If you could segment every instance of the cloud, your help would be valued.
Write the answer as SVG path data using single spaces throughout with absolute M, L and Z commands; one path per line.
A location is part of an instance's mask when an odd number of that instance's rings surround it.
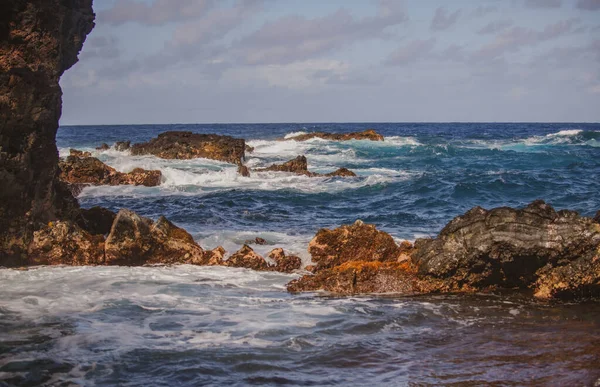
M 479 33 L 477 34 L 495 34 L 502 31 L 506 30 L 508 27 L 512 26 L 514 22 L 511 20 L 496 20 L 498 21 L 493 21 L 489 23 L 477 32 Z
M 562 0 L 525 0 L 525 6 L 529 8 L 558 8 L 562 6 Z
M 600 0 L 578 0 L 576 7 L 579 9 L 591 11 L 595 11 L 600 10 Z
M 436 10 L 429 29 L 436 31 L 445 30 L 455 24 L 461 14 L 462 10 L 460 9 L 450 14 L 447 9 L 443 7 L 438 7 Z
M 498 7 L 494 6 L 479 6 L 473 10 L 472 15 L 477 18 L 480 18 L 490 13 L 496 12 L 498 11 Z
M 150 4 L 136 0 L 122 0 L 115 2 L 113 7 L 103 11 L 98 12 L 98 18 L 100 22 L 112 25 L 120 25 L 130 22 L 135 22 L 140 24 L 153 26 L 158 25 L 162 25 L 171 22 L 181 22 L 199 17 L 216 4 L 216 0 L 156 0 Z
M 118 46 L 118 39 L 114 36 L 91 36 L 86 42 L 82 55 L 82 59 L 86 60 L 90 58 L 105 59 L 114 59 L 120 56 L 121 52 Z
M 232 48 L 244 63 L 253 65 L 266 64 L 285 64 L 310 59 L 336 50 L 357 41 L 385 37 L 384 30 L 389 27 L 401 24 L 408 20 L 408 16 L 396 1 L 380 1 L 377 15 L 360 18 L 356 18 L 344 9 L 340 9 L 334 13 L 321 17 L 309 19 L 296 15 L 286 16 L 271 22 L 266 23 L 256 31 L 237 41 Z
M 432 51 L 436 43 L 436 38 L 431 38 L 427 40 L 415 40 L 399 48 L 392 52 L 385 62 L 386 65 L 400 66 L 415 62 L 427 56 Z

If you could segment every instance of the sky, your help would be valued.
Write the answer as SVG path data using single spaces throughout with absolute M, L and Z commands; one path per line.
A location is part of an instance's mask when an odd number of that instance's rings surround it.
M 62 76 L 61 83 L 64 92 L 61 125 L 118 124 L 317 122 L 600 122 L 600 0 L 209 0 L 95 0 L 96 26 L 85 43 L 79 62 Z

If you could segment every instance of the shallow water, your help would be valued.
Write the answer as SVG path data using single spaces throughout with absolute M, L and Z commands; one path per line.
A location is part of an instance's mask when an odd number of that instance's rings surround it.
M 37 268 L 26 271 L 0 269 L 0 384 L 163 385 L 283 384 L 300 385 L 593 385 L 600 376 L 600 304 L 554 305 L 534 303 L 528 295 L 437 296 L 406 298 L 375 296 L 339 298 L 316 294 L 291 295 L 285 292 L 285 284 L 298 276 L 235 269 L 182 266 L 129 268 Z M 269 245 L 255 247 L 261 255 L 277 246 L 299 255 L 308 263 L 307 244 L 320 227 L 333 227 L 363 219 L 401 240 L 436 234 L 451 219 L 472 207 L 522 206 L 540 197 L 557 208 L 570 208 L 590 217 L 600 208 L 600 124 L 259 124 L 251 125 L 177 125 L 61 127 L 56 140 L 62 156 L 72 147 L 88 151 L 124 173 L 138 167 L 163 171 L 161 187 L 86 187 L 79 199 L 83 207 L 129 208 L 154 219 L 163 214 L 189 231 L 205 249 L 223 245 L 230 254 L 257 235 L 267 240 Z M 256 151 L 246 156 L 249 167 L 266 166 L 305 154 L 312 172 L 329 172 L 344 166 L 358 173 L 358 178 L 312 178 L 276 173 L 256 173 L 249 179 L 238 176 L 234 166 L 209 160 L 162 160 L 151 156 L 133 157 L 128 152 L 96 151 L 95 146 L 122 140 L 145 141 L 166 130 L 189 130 L 202 133 L 220 133 L 245 138 Z M 386 136 L 385 142 L 276 141 L 295 132 L 324 131 L 336 132 L 361 131 L 370 126 Z

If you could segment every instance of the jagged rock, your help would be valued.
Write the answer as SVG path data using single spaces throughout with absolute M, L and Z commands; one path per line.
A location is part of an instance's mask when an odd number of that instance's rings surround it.
M 61 170 L 60 178 L 65 182 L 72 184 L 109 185 L 133 185 L 156 186 L 160 184 L 162 176 L 160 170 L 155 170 L 147 171 L 140 168 L 135 168 L 131 173 L 125 173 L 119 172 L 94 157 L 88 157 L 82 158 L 73 156 L 69 156 L 58 164 Z
M 57 265 L 61 264 L 70 265 L 99 265 L 104 263 L 104 238 L 100 235 L 93 235 L 82 229 L 74 223 L 67 221 L 59 221 L 55 222 L 50 222 L 44 227 L 34 232 L 33 240 L 29 247 L 27 265 Z
M 543 268 L 538 271 L 538 278 L 534 285 L 534 296 L 541 299 L 562 299 L 593 298 L 600 298 L 600 247 L 595 251 L 593 251 L 563 266 L 553 267 L 549 265 Z
M 129 150 L 131 145 L 131 141 L 120 141 L 115 143 L 115 150 L 120 151 L 124 151 Z
M 597 211 L 595 216 L 594 219 L 595 222 L 600 224 L 600 210 L 598 211 Z
M 91 157 L 91 153 L 86 151 L 85 152 L 80 150 L 75 149 L 71 149 L 69 150 L 70 156 L 80 157 L 81 158 Z
M 272 164 L 271 167 L 255 169 L 256 172 L 263 172 L 267 171 L 284 172 L 293 173 L 310 177 L 319 177 L 323 176 L 328 177 L 338 176 L 343 177 L 356 177 L 355 173 L 345 168 L 341 168 L 329 174 L 321 174 L 308 171 L 307 158 L 301 155 L 282 164 Z
M 320 290 L 345 295 L 363 293 L 393 293 L 405 295 L 413 294 L 418 292 L 417 279 L 414 268 L 407 262 L 402 263 L 394 262 L 366 261 L 348 261 L 338 266 L 321 270 L 314 275 L 306 275 L 287 284 L 287 289 L 291 292 L 316 291 Z
M 600 242 L 600 227 L 589 218 L 581 217 L 575 212 L 565 210 L 558 212 L 542 201 L 535 201 L 523 209 L 497 208 L 489 211 L 476 207 L 451 221 L 435 239 L 420 239 L 415 242 L 416 251 L 412 256 L 413 262 L 419 267 L 419 274 L 440 279 L 444 282 L 446 287 L 459 289 L 464 285 L 476 288 L 495 287 L 528 287 L 536 280 L 538 270 L 547 265 L 554 267 L 567 264 L 596 249 Z
M 226 266 L 232 267 L 247 268 L 259 271 L 269 271 L 270 269 L 269 265 L 265 259 L 254 251 L 252 248 L 245 244 L 242 248 L 228 258 L 226 262 Z
M 248 153 L 253 153 L 255 149 L 255 148 L 248 145 L 245 145 L 245 152 Z
M 308 250 L 312 257 L 312 260 L 315 265 L 315 272 L 325 269 L 337 266 L 349 261 L 369 261 L 396 262 L 400 255 L 401 251 L 391 236 L 384 232 L 377 230 L 375 226 L 366 224 L 359 220 L 352 225 L 345 225 L 334 230 L 322 229 L 318 231 L 315 237 L 311 240 Z
M 255 237 L 257 238 L 250 240 L 246 240 L 244 243 L 248 245 L 253 244 L 262 245 L 266 245 L 268 242 L 264 239 L 259 237 Z
M 236 139 L 232 137 L 213 134 L 200 134 L 182 131 L 172 131 L 159 134 L 158 137 L 144 143 L 135 144 L 131 146 L 131 153 L 134 155 L 144 155 L 149 154 L 166 159 L 182 159 L 205 158 L 222 161 L 238 165 L 242 165 L 242 161 L 245 156 L 245 141 L 242 139 Z
M 272 269 L 279 272 L 287 273 L 291 273 L 296 270 L 300 269 L 302 263 L 300 258 L 296 256 L 292 255 L 286 255 L 282 248 L 275 248 L 266 256 L 275 262 L 275 267 Z
M 324 175 L 324 176 L 331 177 L 337 176 L 340 177 L 356 177 L 357 175 L 353 172 L 349 170 L 346 168 L 341 168 L 335 171 Z
M 155 224 L 149 219 L 138 215 L 130 210 L 122 209 L 117 215 L 105 243 L 105 260 L 107 265 L 130 265 L 153 264 L 161 263 L 166 264 L 204 262 L 205 252 L 193 239 L 191 235 L 184 230 L 174 225 L 164 217 L 160 217 Z
M 215 266 L 225 266 L 226 264 L 224 260 L 224 256 L 226 252 L 222 245 L 212 250 L 205 251 L 202 261 L 193 261 L 192 263 L 200 265 Z
M 289 138 L 286 140 L 304 141 L 315 138 L 320 138 L 328 140 L 340 141 L 355 140 L 360 140 L 383 141 L 384 137 L 372 129 L 368 129 L 362 132 L 342 133 L 335 133 L 315 132 L 311 133 L 303 134 Z
M 103 143 L 98 147 L 96 147 L 96 150 L 105 151 L 105 150 L 109 150 L 110 148 L 109 144 Z
M 94 26 L 94 16 L 91 0 L 48 0 L 44 1 L 16 0 L 2 0 L 0 9 L 0 181 L 0 265 L 17 266 L 25 264 L 29 244 L 33 241 L 35 231 L 47 227 L 48 222 L 59 220 L 72 220 L 78 211 L 78 205 L 68 189 L 58 179 L 58 154 L 55 137 L 61 112 L 61 89 L 59 83 L 60 76 L 75 63 L 87 35 Z
M 250 177 L 250 173 L 249 169 L 245 166 L 244 165 L 240 165 L 238 168 L 238 173 L 244 177 Z
M 80 215 L 77 219 L 77 223 L 80 227 L 93 235 L 105 235 L 109 233 L 116 216 L 114 212 L 102 207 L 93 207 L 89 209 L 81 209 Z

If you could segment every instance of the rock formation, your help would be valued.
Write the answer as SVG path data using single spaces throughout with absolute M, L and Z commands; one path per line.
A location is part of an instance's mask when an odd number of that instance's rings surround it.
M 124 151 L 129 150 L 131 145 L 131 141 L 117 141 L 114 146 L 116 151 Z
M 166 159 L 182 159 L 205 158 L 241 165 L 245 157 L 245 140 L 241 139 L 236 139 L 232 137 L 213 134 L 200 134 L 182 131 L 172 131 L 159 134 L 156 138 L 145 143 L 133 144 L 130 149 L 133 155 L 145 155 L 149 154 Z
M 368 129 L 362 132 L 342 133 L 335 133 L 315 132 L 311 133 L 303 134 L 289 138 L 286 140 L 304 141 L 315 138 L 319 138 L 336 141 L 359 140 L 384 141 L 384 137 L 372 129 Z
M 275 263 L 271 264 L 260 255 L 255 252 L 251 247 L 245 244 L 242 248 L 228 258 L 224 263 L 225 266 L 252 269 L 258 271 L 276 271 L 286 273 L 290 273 L 301 268 L 301 260 L 299 257 L 292 255 L 286 255 L 283 249 L 277 248 L 268 253 L 268 257 Z
M 309 250 L 316 265 L 311 270 L 316 274 L 305 276 L 288 284 L 289 291 L 306 291 L 323 290 L 346 294 L 366 292 L 390 292 L 404 294 L 440 292 L 466 292 L 483 291 L 501 288 L 516 289 L 532 289 L 538 299 L 600 297 L 600 225 L 590 218 L 582 217 L 571 211 L 556 211 L 542 201 L 535 201 L 523 209 L 497 208 L 489 211 L 476 207 L 451 221 L 435 239 L 418 239 L 413 247 L 408 243 L 397 246 L 388 235 L 360 222 L 333 230 L 320 230 L 310 244 Z
M 55 142 L 55 137 L 61 112 L 61 90 L 59 84 L 59 77 L 77 61 L 77 56 L 87 35 L 94 27 L 94 15 L 91 0 L 3 0 L 0 9 L 0 177 L 3 183 L 0 189 L 0 265 L 25 264 L 28 246 L 34 237 L 34 232 L 49 222 L 76 217 L 78 205 L 69 191 L 58 179 L 58 154 Z
M 135 168 L 132 172 L 124 173 L 117 171 L 113 168 L 105 164 L 98 159 L 93 157 L 84 157 L 68 156 L 66 159 L 59 162 L 60 174 L 60 179 L 66 183 L 80 185 L 141 185 L 149 187 L 160 185 L 162 175 L 159 170 L 146 170 L 139 168 Z
M 331 177 L 335 176 L 344 177 L 356 177 L 355 173 L 345 168 L 341 168 L 331 173 L 325 174 L 314 173 L 309 171 L 306 156 L 301 155 L 282 164 L 273 164 L 266 168 L 255 169 L 254 172 L 265 172 L 269 171 L 294 173 L 300 175 L 304 175 L 310 177 Z
M 71 156 L 83 158 L 87 157 L 91 157 L 91 153 L 90 152 L 86 152 L 75 149 L 71 149 L 69 150 L 70 156 Z
M 271 259 L 275 264 L 274 270 L 280 272 L 287 273 L 291 273 L 301 268 L 302 263 L 300 258 L 296 256 L 292 255 L 286 255 L 283 249 L 277 248 L 268 253 L 267 257 Z

